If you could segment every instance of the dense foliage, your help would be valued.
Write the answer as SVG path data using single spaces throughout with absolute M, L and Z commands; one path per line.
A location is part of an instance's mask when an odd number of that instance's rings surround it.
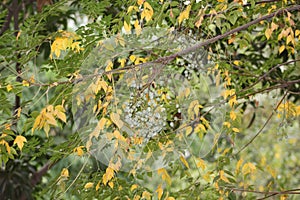
M 83 0 L 58 1 L 44 0 L 6 0 L 1 3 L 0 24 L 0 164 L 0 199 L 227 199 L 265 199 L 269 198 L 296 199 L 300 193 L 300 182 L 298 176 L 300 154 L 297 147 L 299 141 L 300 91 L 300 26 L 299 1 L 291 0 L 221 0 L 213 1 L 193 0 L 189 1 L 177 0 Z

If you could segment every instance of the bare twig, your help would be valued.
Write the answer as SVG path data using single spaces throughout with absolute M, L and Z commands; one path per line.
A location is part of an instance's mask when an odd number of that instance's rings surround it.
M 267 125 L 273 116 L 274 114 L 277 110 L 279 106 L 285 98 L 288 93 L 289 92 L 286 92 L 279 102 L 276 107 L 272 112 L 266 121 L 263 125 L 255 135 L 255 136 L 250 139 L 251 140 L 247 142 L 235 155 L 237 155 L 250 145 L 261 133 Z
M 250 89 L 257 84 L 262 80 L 264 79 L 272 72 L 276 69 L 284 65 L 288 65 L 288 64 L 300 61 L 300 59 L 297 59 L 289 61 L 283 63 L 277 64 L 279 65 L 274 66 L 268 71 L 258 78 L 257 81 L 256 81 L 252 84 L 249 86 L 245 88 L 238 92 L 243 92 L 248 90 Z
M 278 195 L 291 194 L 300 194 L 300 188 L 293 189 L 280 191 L 262 191 L 250 190 L 238 188 L 235 188 L 221 187 L 227 190 L 229 190 L 235 192 L 242 192 L 251 193 L 262 194 L 267 195 L 267 196 L 257 199 L 260 200 L 266 199 L 270 197 Z

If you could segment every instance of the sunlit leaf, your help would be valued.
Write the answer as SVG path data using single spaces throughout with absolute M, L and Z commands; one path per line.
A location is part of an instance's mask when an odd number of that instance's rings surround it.
M 85 184 L 84 188 L 87 189 L 92 188 L 94 184 L 95 183 L 89 182 Z
M 18 147 L 21 151 L 23 147 L 25 142 L 27 142 L 26 138 L 24 136 L 18 135 L 15 139 L 13 144 L 17 144 Z

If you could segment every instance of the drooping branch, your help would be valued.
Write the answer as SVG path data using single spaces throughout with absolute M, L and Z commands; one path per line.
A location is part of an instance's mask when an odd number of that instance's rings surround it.
M 300 10 L 300 5 L 296 5 L 288 8 L 283 8 L 270 14 L 266 15 L 262 17 L 249 22 L 243 25 L 233 29 L 225 33 L 212 38 L 205 41 L 197 44 L 184 50 L 166 57 L 161 58 L 156 60 L 156 62 L 162 63 L 170 60 L 170 61 L 176 58 L 177 57 L 182 56 L 195 51 L 203 47 L 213 43 L 217 41 L 225 38 L 233 34 L 241 31 L 246 29 L 251 26 L 260 22 L 264 20 L 272 18 L 277 15 L 281 15 L 285 12 L 290 12 Z
M 131 70 L 137 68 L 150 67 L 158 63 L 161 64 L 166 64 L 170 62 L 176 58 L 193 52 L 203 47 L 207 46 L 227 37 L 233 34 L 241 31 L 247 29 L 247 28 L 264 20 L 272 18 L 277 15 L 281 15 L 285 12 L 289 12 L 298 11 L 300 10 L 300 5 L 296 5 L 288 8 L 284 8 L 280 9 L 279 10 L 259 18 L 249 22 L 243 25 L 233 29 L 225 33 L 209 39 L 203 42 L 201 42 L 195 45 L 178 52 L 164 57 L 159 58 L 153 61 L 148 62 L 135 65 L 129 65 L 122 68 L 112 69 L 112 70 L 93 75 L 89 75 L 79 79 L 75 79 L 70 81 L 65 81 L 46 84 L 33 83 L 32 85 L 41 86 L 49 86 L 51 87 L 63 84 L 71 84 L 75 83 L 91 78 L 95 76 L 101 76 L 107 74 L 121 73 L 127 70 Z

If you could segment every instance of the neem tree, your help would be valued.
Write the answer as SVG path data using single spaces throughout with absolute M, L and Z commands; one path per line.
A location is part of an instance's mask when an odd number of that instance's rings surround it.
M 297 150 L 300 111 L 299 100 L 300 87 L 299 44 L 300 35 L 299 16 L 300 5 L 295 1 L 277 0 L 259 1 L 222 0 L 214 1 L 135 0 L 129 1 L 50 1 L 2 1 L 0 42 L 1 50 L 0 64 L 1 126 L 0 146 L 1 174 L 0 178 L 1 199 L 25 199 L 38 198 L 61 199 L 71 198 L 88 199 L 239 199 L 267 198 L 277 196 L 282 199 L 295 198 L 299 191 L 300 182 L 297 178 L 300 154 Z M 72 21 L 78 24 L 82 17 L 87 17 L 89 22 L 72 32 L 67 28 Z

